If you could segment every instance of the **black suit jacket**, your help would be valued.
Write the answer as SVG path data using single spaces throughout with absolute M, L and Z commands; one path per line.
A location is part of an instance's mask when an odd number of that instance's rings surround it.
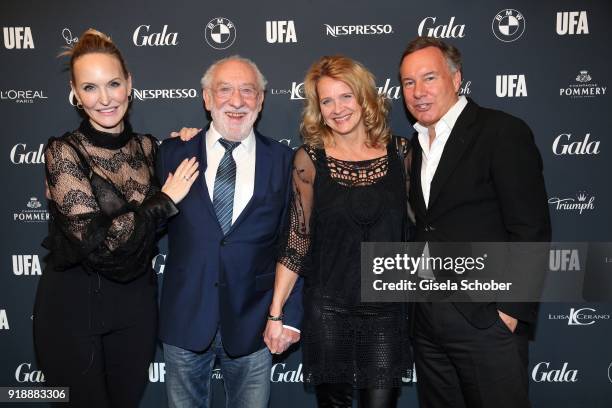
M 413 138 L 413 156 L 411 176 L 410 201 L 416 217 L 416 241 L 443 242 L 527 242 L 550 241 L 551 231 L 546 191 L 542 173 L 542 162 L 531 131 L 522 120 L 500 111 L 482 108 L 468 98 L 468 103 L 458 118 L 446 144 L 431 185 L 428 209 L 426 208 L 422 192 L 421 181 L 422 150 L 417 137 Z M 498 309 L 524 322 L 534 322 L 537 316 L 537 305 L 532 303 L 453 303 L 459 311 L 474 327 L 485 328 L 496 322 Z

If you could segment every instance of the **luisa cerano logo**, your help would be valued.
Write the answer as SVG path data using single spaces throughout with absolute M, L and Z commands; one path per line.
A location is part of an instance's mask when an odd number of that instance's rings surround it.
M 283 88 L 270 88 L 270 95 L 288 95 L 291 100 L 301 100 L 305 99 L 304 86 L 304 82 L 292 82 L 291 89 Z M 377 87 L 377 91 L 386 98 L 396 100 L 400 99 L 402 95 L 400 86 L 392 83 L 390 78 L 386 78 L 384 84 Z M 469 86 L 472 82 L 468 82 L 465 89 L 469 92 Z
M 497 39 L 503 42 L 512 42 L 518 40 L 524 33 L 526 26 L 526 22 L 522 13 L 514 9 L 502 9 L 494 17 L 492 23 L 492 32 Z
M 562 133 L 556 137 L 552 145 L 552 152 L 556 155 L 598 155 L 600 152 L 600 141 L 594 140 L 590 140 L 591 134 L 587 133 L 581 140 L 578 138 L 573 138 L 571 133 Z
M 436 24 L 438 17 L 428 16 L 421 20 L 418 27 L 417 32 L 419 36 L 424 36 L 438 38 L 465 38 L 465 24 L 455 24 L 455 16 L 452 16 L 448 22 L 444 24 Z
M 135 46 L 139 47 L 148 46 L 174 46 L 178 44 L 178 32 L 170 32 L 168 29 L 168 25 L 164 25 L 160 31 L 152 29 L 150 25 L 139 25 L 133 33 L 132 39 Z
M 554 208 L 559 211 L 577 211 L 581 216 L 584 211 L 594 210 L 594 206 L 595 196 L 590 196 L 587 192 L 579 191 L 575 197 L 562 198 L 558 197 L 553 197 L 549 198 L 548 203 L 555 206 Z
M 224 17 L 216 17 L 209 21 L 205 28 L 205 39 L 209 46 L 218 50 L 223 50 L 229 48 L 234 42 L 236 38 L 236 27 L 232 21 Z
M 591 98 L 606 94 L 607 88 L 606 86 L 602 86 L 592 81 L 592 77 L 587 70 L 580 70 L 575 78 L 575 83 L 571 84 L 566 87 L 560 88 L 559 95 L 562 96 L 566 96 L 572 98 Z
M 502 75 L 496 75 L 496 93 L 497 97 L 527 97 L 527 86 L 526 79 L 524 74 L 506 74 Z
M 568 320 L 567 326 L 589 326 L 594 324 L 598 321 L 605 320 L 610 320 L 610 314 L 604 313 L 597 313 L 597 309 L 586 307 L 581 308 L 570 308 L 569 314 L 548 314 L 548 320 Z
M 280 20 L 278 21 L 266 21 L 266 41 L 269 43 L 298 43 L 296 32 L 294 20 Z
M 12 261 L 13 271 L 14 275 L 21 276 L 32 276 L 41 275 L 42 273 L 41 262 L 40 264 L 39 256 L 35 254 L 25 254 L 23 255 L 12 255 Z
M 18 49 L 16 50 L 25 49 L 34 49 L 35 47 L 32 32 L 30 27 L 3 27 L 3 39 L 4 47 L 9 50 Z
M 565 12 L 557 12 L 556 17 L 556 31 L 558 35 L 574 35 L 589 34 L 588 20 L 587 11 L 567 11 Z

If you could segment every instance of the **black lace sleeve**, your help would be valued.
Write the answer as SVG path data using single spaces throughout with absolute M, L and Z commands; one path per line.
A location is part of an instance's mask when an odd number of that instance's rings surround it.
M 284 235 L 284 239 L 281 243 L 281 249 L 279 259 L 279 263 L 296 273 L 304 275 L 307 269 L 306 264 L 311 242 L 310 227 L 313 203 L 313 185 L 316 173 L 315 167 L 311 157 L 306 151 L 303 146 L 296 151 L 294 158 L 293 175 L 293 196 L 288 214 L 290 221 L 286 223 L 287 229 Z
M 131 155 L 123 151 L 115 152 L 100 148 L 100 155 L 92 155 L 87 159 L 117 171 L 111 173 L 108 180 L 97 175 L 84 162 L 82 151 L 78 152 L 71 143 L 61 138 L 50 140 L 45 151 L 46 173 L 50 196 L 51 227 L 49 236 L 44 242 L 51 251 L 55 269 L 63 269 L 81 263 L 87 270 L 100 273 L 113 280 L 128 281 L 138 277 L 150 267 L 149 262 L 155 249 L 155 232 L 158 221 L 175 213 L 176 209 L 169 198 L 150 186 L 150 163 L 154 163 L 155 143 L 148 139 L 140 140 L 138 154 Z M 128 203 L 121 195 L 134 198 Z M 102 153 L 113 154 L 110 158 L 103 157 Z M 122 179 L 121 185 L 115 183 Z

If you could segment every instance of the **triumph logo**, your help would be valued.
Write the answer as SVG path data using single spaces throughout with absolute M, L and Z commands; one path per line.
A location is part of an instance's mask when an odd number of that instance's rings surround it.
M 3 27 L 4 48 L 9 49 L 35 49 L 32 33 L 30 27 Z
M 550 362 L 540 362 L 533 367 L 532 376 L 533 381 L 538 383 L 543 382 L 547 382 L 551 383 L 556 382 L 561 382 L 572 383 L 578 381 L 577 374 L 578 376 L 578 370 L 572 369 L 568 369 L 568 363 L 565 361 L 561 369 L 555 369 L 547 370 L 550 366 Z
M 266 21 L 266 41 L 269 43 L 297 43 L 297 39 L 295 27 L 293 19 L 288 21 Z
M 598 155 L 600 152 L 599 148 L 600 146 L 600 141 L 589 141 L 590 133 L 587 133 L 581 141 L 572 141 L 571 139 L 572 135 L 568 133 L 564 134 L 561 134 L 555 138 L 552 146 L 552 150 L 555 155 Z
M 21 363 L 17 368 L 15 372 L 15 378 L 17 382 L 22 383 L 45 383 L 45 378 L 43 372 L 39 370 L 30 371 L 32 366 L 31 363 Z
M 10 330 L 8 318 L 5 309 L 0 309 L 0 330 Z
M 587 11 L 572 11 L 570 12 L 557 12 L 556 19 L 556 31 L 558 35 L 589 34 Z
M 526 82 L 525 75 L 496 75 L 496 95 L 499 97 L 527 97 L 527 87 Z
M 556 206 L 556 210 L 573 211 L 578 211 L 581 216 L 583 211 L 590 210 L 594 210 L 594 204 L 595 196 L 589 197 L 587 193 L 583 192 L 579 192 L 576 196 L 576 198 L 563 198 L 553 197 L 548 200 L 548 203 Z
M 15 221 L 30 223 L 45 222 L 49 221 L 49 214 L 47 210 L 41 209 L 42 205 L 39 200 L 35 197 L 31 197 L 26 205 L 27 209 L 20 212 L 15 212 L 13 215 Z
M 560 89 L 559 96 L 568 96 L 571 98 L 590 98 L 606 94 L 607 88 L 596 83 L 591 83 L 592 78 L 588 71 L 589 70 L 580 70 L 575 79 L 576 83 Z
M 133 88 L 133 96 L 135 100 L 143 101 L 153 99 L 175 99 L 198 98 L 198 91 L 195 89 L 139 89 Z
M 0 100 L 5 101 L 5 100 L 20 104 L 32 104 L 35 100 L 42 99 L 49 99 L 44 94 L 43 90 L 2 90 L 0 93 Z
M 12 259 L 13 271 L 14 275 L 20 276 L 24 276 L 41 275 L 42 271 L 38 255 L 12 255 Z M 39 205 L 41 204 L 37 201 L 36 201 Z
M 38 149 L 36 150 L 28 150 L 26 143 L 19 143 L 14 145 L 10 152 L 10 159 L 13 164 L 44 164 L 44 144 L 39 144 Z
M 418 27 L 418 32 L 419 36 L 424 36 L 438 38 L 464 38 L 465 24 L 455 25 L 454 26 L 455 18 L 453 15 L 448 24 L 442 25 L 435 25 L 437 17 L 425 17 L 420 23 Z M 426 29 L 426 35 L 424 29 Z
M 229 48 L 234 42 L 236 38 L 236 27 L 230 20 L 223 17 L 216 17 L 209 21 L 205 29 L 205 38 L 208 45 L 217 50 L 223 50 Z
M 524 16 L 518 11 L 514 9 L 505 9 L 498 12 L 494 17 L 492 23 L 492 30 L 495 37 L 502 42 L 512 42 L 517 40 L 524 34 L 526 23 Z
M 550 251 L 549 258 L 549 269 L 552 271 L 580 271 L 579 251 L 575 249 L 554 249 Z
M 174 46 L 178 44 L 178 32 L 171 33 L 167 32 L 168 28 L 168 25 L 164 25 L 161 32 L 150 32 L 150 25 L 140 25 L 135 30 L 132 37 L 134 45 L 138 47 L 147 46 Z
M 339 25 L 333 26 L 328 24 L 324 24 L 325 30 L 327 36 L 338 37 L 357 35 L 384 35 L 393 34 L 393 27 L 389 24 L 382 25 L 382 24 L 374 25 Z

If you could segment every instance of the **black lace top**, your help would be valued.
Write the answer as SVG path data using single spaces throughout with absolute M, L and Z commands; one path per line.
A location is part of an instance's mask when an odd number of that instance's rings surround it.
M 159 191 L 159 185 L 154 175 L 154 169 L 157 144 L 153 136 L 134 134 L 127 122 L 121 134 L 109 134 L 94 129 L 88 121 L 83 121 L 79 129 L 65 134 L 59 138 L 50 138 L 45 151 L 46 176 L 50 197 L 50 219 L 49 234 L 42 245 L 50 250 L 49 260 L 55 270 L 61 270 L 78 265 L 116 281 L 129 281 L 150 270 L 150 261 L 155 252 L 156 231 L 162 220 L 177 211 L 170 199 Z M 161 205 L 165 210 L 157 213 L 150 208 Z

